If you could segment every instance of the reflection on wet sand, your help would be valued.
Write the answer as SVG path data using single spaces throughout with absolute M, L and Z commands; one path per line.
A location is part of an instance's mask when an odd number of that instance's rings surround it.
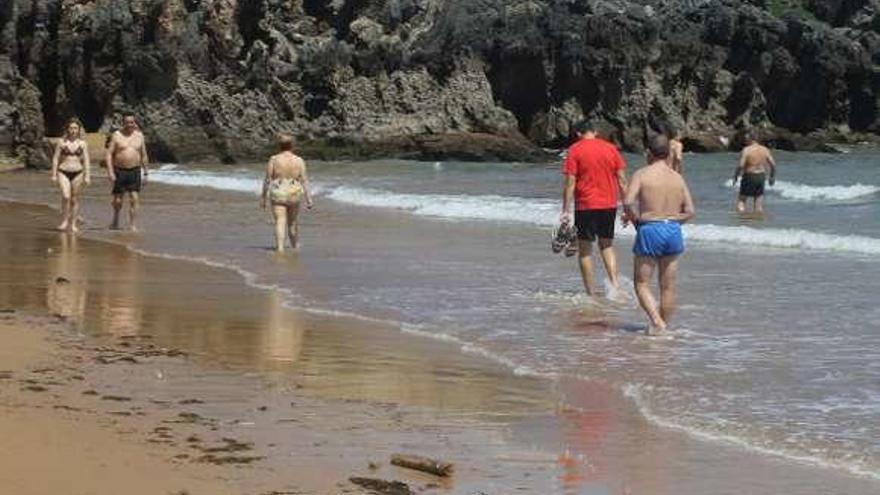
M 553 410 L 542 381 L 513 377 L 505 369 L 458 352 L 454 347 L 426 339 L 405 337 L 395 326 L 350 318 L 331 317 L 286 309 L 282 293 L 247 288 L 237 274 L 203 265 L 142 256 L 123 248 L 84 239 L 64 241 L 58 249 L 58 235 L 21 222 L 22 215 L 7 203 L 0 218 L 0 226 L 20 237 L 17 246 L 29 246 L 23 251 L 1 242 L 5 255 L 0 262 L 0 273 L 46 273 L 31 285 L 7 284 L 0 278 L 0 301 L 14 301 L 17 306 L 50 311 L 63 307 L 63 314 L 80 318 L 84 331 L 100 337 L 150 336 L 157 345 L 184 350 L 208 364 L 217 363 L 246 370 L 264 370 L 325 397 L 411 404 L 506 417 L 536 410 Z M 51 281 L 60 275 L 78 283 L 55 285 Z M 45 252 L 59 249 L 46 271 Z M 52 214 L 47 210 L 40 222 L 49 222 Z
M 120 249 L 108 250 L 106 257 L 98 262 L 102 264 L 102 271 L 106 276 L 101 277 L 97 297 L 98 316 L 97 321 L 101 333 L 119 337 L 128 337 L 138 335 L 142 324 L 142 308 L 140 302 L 139 285 L 135 282 L 142 277 L 140 264 L 124 250 Z
M 81 324 L 83 316 L 85 312 L 88 290 L 87 270 L 84 266 L 78 249 L 78 240 L 76 236 L 68 233 L 59 233 L 58 238 L 58 245 L 50 254 L 48 262 L 48 275 L 46 295 L 46 303 L 50 313 L 67 318 L 73 319 L 77 324 Z

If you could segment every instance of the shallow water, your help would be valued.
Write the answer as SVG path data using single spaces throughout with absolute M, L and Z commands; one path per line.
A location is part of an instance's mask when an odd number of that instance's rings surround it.
M 680 277 L 681 304 L 674 339 L 657 341 L 637 334 L 645 322 L 633 303 L 590 302 L 582 295 L 574 263 L 548 251 L 549 228 L 557 216 L 560 175 L 555 165 L 380 162 L 349 164 L 314 164 L 310 170 L 319 192 L 316 210 L 303 215 L 303 247 L 300 253 L 279 258 L 268 253 L 270 228 L 257 207 L 259 168 L 164 167 L 153 180 L 191 187 L 154 189 L 145 196 L 149 235 L 113 237 L 148 252 L 206 260 L 239 270 L 252 285 L 275 288 L 287 305 L 326 314 L 350 314 L 392 322 L 405 332 L 450 341 L 465 351 L 506 365 L 512 373 L 545 377 L 553 383 L 582 379 L 599 381 L 636 406 L 649 421 L 698 438 L 866 478 L 880 477 L 880 337 L 877 331 L 876 285 L 880 244 L 879 155 L 858 152 L 845 155 L 778 154 L 780 184 L 770 192 L 765 218 L 732 214 L 733 191 L 727 183 L 736 157 L 732 155 L 687 156 L 687 174 L 698 208 L 698 220 L 687 229 L 689 246 Z M 629 275 L 631 232 L 621 231 L 618 251 L 624 273 Z
M 642 324 L 634 304 L 588 304 L 581 294 L 572 264 L 548 254 L 546 236 L 558 209 L 559 176 L 557 166 L 385 162 L 313 166 L 312 174 L 321 194 L 321 212 L 305 218 L 305 247 L 298 259 L 316 279 L 304 285 L 275 276 L 248 254 L 226 255 L 229 261 L 255 274 L 261 282 L 293 288 L 302 305 L 395 318 L 416 332 L 459 342 L 466 351 L 482 354 L 510 366 L 515 372 L 549 376 L 582 376 L 613 383 L 659 424 L 872 477 L 880 476 L 880 339 L 875 292 L 880 251 L 880 156 L 863 152 L 834 156 L 780 153 L 780 182 L 769 192 L 765 217 L 731 214 L 734 191 L 728 183 L 735 155 L 687 156 L 687 177 L 700 212 L 697 221 L 687 227 L 689 247 L 681 275 L 681 306 L 674 340 L 650 343 L 628 331 Z M 222 189 L 253 189 L 258 179 L 252 170 L 204 172 L 169 167 L 159 175 L 161 181 L 198 183 Z M 628 272 L 631 231 L 623 230 L 619 242 L 623 270 Z M 338 251 L 348 237 L 351 241 L 349 252 Z

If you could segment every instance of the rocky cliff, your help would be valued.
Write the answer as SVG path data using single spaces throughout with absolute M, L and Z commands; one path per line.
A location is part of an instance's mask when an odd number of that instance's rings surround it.
M 629 149 L 639 149 L 645 135 L 671 124 L 685 129 L 690 149 L 716 149 L 743 128 L 756 128 L 781 147 L 804 148 L 831 139 L 851 139 L 880 134 L 880 0 L 329 0 L 0 0 L 0 150 L 13 151 L 33 163 L 40 162 L 42 136 L 58 134 L 65 119 L 76 115 L 90 131 L 105 131 L 117 124 L 124 110 L 138 114 L 157 159 L 170 161 L 205 160 L 239 161 L 259 157 L 269 151 L 274 132 L 291 131 L 312 156 L 371 155 L 513 159 L 533 157 L 538 147 L 564 145 L 571 123 L 585 116 L 601 119 L 611 137 Z

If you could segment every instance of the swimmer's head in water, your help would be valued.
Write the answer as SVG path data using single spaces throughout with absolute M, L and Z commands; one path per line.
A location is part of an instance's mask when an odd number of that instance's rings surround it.
M 650 157 L 656 160 L 665 160 L 669 155 L 669 138 L 662 134 L 658 134 L 650 139 L 648 145 L 648 153 Z
M 278 137 L 278 145 L 280 150 L 285 151 L 292 151 L 294 146 L 294 142 L 292 137 L 287 134 L 280 134 Z
M 136 117 L 132 114 L 128 113 L 123 114 L 123 119 L 122 130 L 126 132 L 132 132 L 138 128 Z
M 81 134 L 81 126 L 78 120 L 73 117 L 66 122 L 65 127 L 65 135 L 70 139 L 76 139 L 80 138 Z
M 744 135 L 743 136 L 743 140 L 746 145 L 748 145 L 753 144 L 757 142 L 757 137 L 755 132 L 753 131 L 746 131 Z

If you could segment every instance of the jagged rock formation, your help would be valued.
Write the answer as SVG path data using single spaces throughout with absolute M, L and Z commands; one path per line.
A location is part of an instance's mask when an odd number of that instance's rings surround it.
M 0 7 L 0 150 L 15 150 L 33 163 L 44 160 L 38 144 L 44 135 L 58 134 L 65 118 L 77 115 L 89 130 L 108 130 L 126 110 L 139 115 L 157 159 L 234 161 L 260 157 L 268 151 L 275 131 L 292 131 L 313 156 L 374 154 L 481 159 L 533 158 L 537 146 L 557 146 L 565 143 L 571 123 L 587 115 L 604 121 L 611 136 L 626 148 L 639 149 L 645 135 L 672 124 L 685 129 L 692 149 L 722 148 L 719 138 L 753 127 L 782 147 L 809 148 L 828 139 L 849 139 L 880 132 L 880 0 L 328 0 L 2 0 Z

